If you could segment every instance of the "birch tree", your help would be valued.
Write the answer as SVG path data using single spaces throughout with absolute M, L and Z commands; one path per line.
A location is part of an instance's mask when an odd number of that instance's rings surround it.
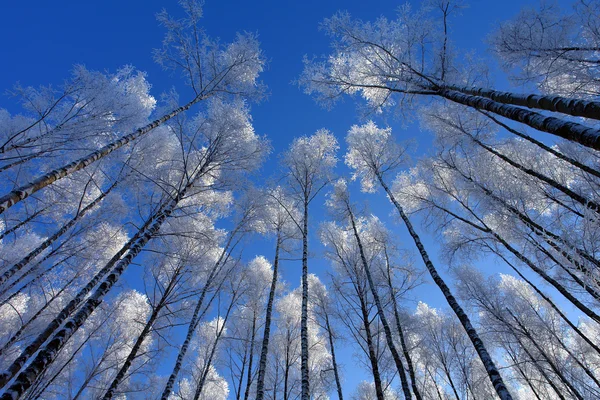
M 349 150 L 346 156 L 346 162 L 355 172 L 355 177 L 361 180 L 361 185 L 365 191 L 373 191 L 377 182 L 383 187 L 390 200 L 394 205 L 408 230 L 432 278 L 461 322 L 486 369 L 490 380 L 500 398 L 512 398 L 505 385 L 499 372 L 486 348 L 469 319 L 467 315 L 459 304 L 442 277 L 438 273 L 411 222 L 387 185 L 385 176 L 399 167 L 401 162 L 403 153 L 391 136 L 391 129 L 379 129 L 371 122 L 361 127 L 357 126 L 352 127 L 348 134 L 347 139 Z
M 290 191 L 302 213 L 302 219 L 295 222 L 302 234 L 303 247 L 302 254 L 302 287 L 301 344 L 302 400 L 309 400 L 310 396 L 309 367 L 308 317 L 308 210 L 311 202 L 327 184 L 331 178 L 332 170 L 337 160 L 335 154 L 338 148 L 337 141 L 330 132 L 322 128 L 312 136 L 296 138 L 283 157 L 283 165 L 286 171 Z
M 374 22 L 366 22 L 352 18 L 348 13 L 340 12 L 323 22 L 323 26 L 332 39 L 333 51 L 325 60 L 306 59 L 304 71 L 299 80 L 306 93 L 315 95 L 320 102 L 330 104 L 345 94 L 362 96 L 371 110 L 382 110 L 398 105 L 408 114 L 414 109 L 413 105 L 421 98 L 439 98 L 471 108 L 488 112 L 597 150 L 600 149 L 600 135 L 597 128 L 579 120 L 575 121 L 565 116 L 572 116 L 599 119 L 597 102 L 553 95 L 522 94 L 499 91 L 489 88 L 485 69 L 475 63 L 460 63 L 453 50 L 447 28 L 455 2 L 445 1 L 439 3 L 443 6 L 413 11 L 407 6 L 400 9 L 395 20 L 381 18 Z M 533 110 L 550 111 L 560 113 L 557 117 Z

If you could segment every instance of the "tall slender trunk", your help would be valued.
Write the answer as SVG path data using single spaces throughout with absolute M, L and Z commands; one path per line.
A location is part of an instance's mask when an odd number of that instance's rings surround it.
M 27 282 L 22 285 L 4 300 L 0 301 L 0 307 L 9 302 L 28 287 L 32 285 L 37 281 L 69 259 L 74 257 L 76 255 L 72 253 L 59 260 L 50 266 L 39 273 L 33 278 Z M 41 263 L 45 261 L 49 258 L 55 254 L 50 253 L 41 260 L 33 265 L 30 269 L 26 271 L 22 274 L 15 280 L 8 285 L 0 291 L 0 297 L 4 296 L 7 293 L 15 286 L 19 283 L 37 268 Z
M 524 263 L 551 285 L 555 288 L 574 305 L 585 314 L 593 320 L 600 324 L 600 316 L 585 305 L 568 291 L 566 288 L 540 268 L 534 263 L 521 253 L 518 251 L 505 240 L 495 232 L 490 229 L 490 232 L 494 238 L 518 259 Z
M 553 95 L 519 94 L 510 92 L 496 91 L 491 89 L 475 87 L 463 87 L 459 86 L 445 85 L 444 87 L 448 89 L 458 91 L 465 94 L 488 98 L 499 103 L 527 107 L 533 109 L 538 109 L 560 113 L 575 116 L 600 120 L 600 102 L 574 98 L 570 98 Z
M 171 278 L 160 299 L 157 305 L 154 307 L 152 312 L 142 331 L 138 337 L 126 359 L 116 375 L 108 389 L 103 397 L 103 400 L 110 400 L 114 395 L 120 383 L 125 379 L 127 372 L 136 358 L 139 350 L 153 327 L 155 322 L 163 308 L 167 303 L 167 299 L 171 294 L 177 280 L 179 273 L 178 269 L 172 278 Z
M 392 303 L 396 325 L 404 357 L 407 363 L 408 368 L 411 381 L 411 386 L 416 399 L 418 400 L 422 400 L 420 392 L 417 386 L 417 382 L 413 364 L 405 339 L 404 333 L 402 328 L 401 319 L 399 313 L 395 291 L 393 287 L 390 268 L 390 264 L 388 259 L 387 250 L 386 251 L 387 283 Z
M 444 362 L 443 366 L 444 368 L 444 372 L 448 380 L 448 381 L 456 399 L 456 400 L 460 400 L 460 396 L 452 378 L 451 374 L 445 362 Z
M 185 339 L 180 348 L 178 354 L 175 364 L 161 396 L 161 400 L 168 400 L 180 370 L 183 364 L 183 360 L 185 356 L 198 324 L 200 311 L 206 295 L 212 284 L 213 280 L 221 269 L 222 265 L 226 263 L 229 257 L 228 250 L 232 242 L 236 231 L 234 231 L 229 237 L 228 241 L 213 268 L 208 276 L 196 305 L 190 321 Z
M 31 221 L 36 217 L 47 210 L 47 208 L 42 208 L 40 209 L 29 216 L 24 220 L 18 223 L 12 227 L 6 230 L 0 234 L 0 240 L 4 239 L 6 236 L 14 232 Z
M 89 204 L 82 209 L 78 211 L 76 215 L 66 223 L 57 231 L 37 247 L 26 255 L 25 257 L 6 270 L 0 277 L 0 285 L 5 282 L 51 245 L 72 227 L 92 209 L 99 203 L 117 186 L 120 181 L 116 180 L 106 191 L 103 192 Z
M 54 170 L 14 190 L 0 198 L 0 214 L 37 191 L 70 174 L 80 170 L 120 148 L 132 141 L 156 128 L 177 115 L 187 110 L 196 103 L 207 97 L 199 95 L 185 105 L 178 108 L 147 125 L 138 129 L 132 133 L 124 136 L 81 158 L 68 164 Z
M 473 226 L 484 232 L 489 233 L 495 240 L 501 244 L 518 259 L 528 266 L 548 283 L 554 287 L 566 298 L 590 318 L 599 323 L 600 323 L 600 317 L 593 311 L 574 296 L 562 285 L 558 281 L 551 277 L 542 269 L 518 251 L 492 229 L 478 216 L 470 209 L 463 204 L 463 207 L 472 215 L 473 215 L 482 226 L 479 226 L 461 218 L 458 218 L 462 221 L 467 223 L 471 226 Z
M 236 303 L 237 299 L 234 293 L 222 324 L 219 328 L 215 341 L 211 349 L 211 352 L 207 361 L 203 373 L 202 371 L 201 379 L 197 386 L 194 396 L 193 400 L 198 400 L 202 392 L 204 386 L 206 382 L 206 379 L 210 370 L 210 366 L 212 365 L 212 361 L 216 352 L 217 347 L 224 330 L 231 311 Z
M 586 267 L 577 262 L 555 242 L 561 243 L 565 246 L 574 250 L 576 254 L 584 258 L 600 268 L 600 262 L 586 251 L 568 243 L 565 239 L 553 232 L 545 228 L 534 221 L 527 215 L 508 203 L 506 201 L 495 194 L 489 189 L 452 165 L 447 164 L 462 176 L 466 180 L 473 184 L 478 188 L 486 195 L 491 198 L 513 214 L 522 222 L 534 233 L 540 237 L 554 249 L 566 258 L 584 271 L 588 271 Z M 476 214 L 469 209 L 468 211 L 473 215 Z
M 240 378 L 238 382 L 236 393 L 236 400 L 240 400 L 245 370 L 247 357 L 248 352 L 246 347 L 244 350 L 244 355 L 242 361 L 242 367 L 240 373 Z
M 373 376 L 377 400 L 385 400 L 379 368 L 376 353 L 374 349 L 373 340 L 370 325 L 370 320 L 365 302 L 364 293 L 358 293 L 360 304 L 363 323 L 367 344 L 368 353 Z
M 203 173 L 207 164 L 201 167 L 196 175 L 168 202 L 149 220 L 150 224 L 128 250 L 126 255 L 117 263 L 111 272 L 84 303 L 76 314 L 68 321 L 64 325 L 42 349 L 25 370 L 18 375 L 13 384 L 6 391 L 0 400 L 12 400 L 21 396 L 56 357 L 68 340 L 83 324 L 101 302 L 104 297 L 119 279 L 124 271 L 149 241 L 158 231 L 164 221 L 168 218 L 187 191 Z M 24 364 L 24 360 L 20 365 Z
M 597 287 L 598 287 L 598 280 L 594 277 L 589 276 L 587 277 L 591 282 L 589 283 L 584 281 L 561 263 L 545 248 L 538 243 L 534 242 L 534 246 L 542 253 L 548 257 L 548 259 L 552 261 L 564 271 L 568 274 L 571 279 L 595 299 L 600 301 L 600 294 L 595 289 L 591 287 L 590 283 Z
M 556 340 L 565 353 L 567 353 L 571 359 L 575 362 L 594 383 L 600 389 L 600 383 L 592 371 L 584 364 L 581 361 L 569 348 L 569 347 L 565 342 L 556 332 L 552 327 L 548 327 L 548 322 L 541 316 L 539 312 L 534 306 L 530 305 L 530 307 L 532 310 L 543 324 L 546 325 L 547 329 Z M 598 390 L 594 390 L 598 396 Z
M 512 400 L 512 397 L 504 383 L 502 378 L 483 342 L 475 329 L 472 325 L 469 318 L 457 301 L 444 281 L 438 273 L 431 261 L 418 235 L 415 231 L 410 221 L 386 184 L 383 180 L 381 174 L 377 174 L 378 180 L 388 195 L 406 226 L 429 272 L 437 286 L 439 287 L 450 306 L 460 321 L 467 334 L 479 356 L 485 368 L 491 382 L 501 400 Z
M 303 244 L 302 267 L 302 294 L 301 317 L 301 379 L 302 383 L 301 400 L 310 400 L 309 364 L 308 326 L 308 268 L 307 264 L 308 252 L 308 204 L 309 202 L 308 195 L 305 195 L 304 201 L 303 226 Z
M 254 347 L 256 328 L 256 321 L 257 317 L 256 315 L 256 311 L 254 311 L 253 316 L 252 331 L 251 335 L 250 348 L 249 361 L 248 365 L 247 380 L 245 392 L 244 396 L 244 400 L 248 400 L 252 381 L 252 372 L 254 352 Z
M 436 94 L 451 101 L 471 107 L 478 110 L 485 110 L 504 117 L 527 125 L 537 130 L 549 133 L 562 138 L 578 143 L 596 150 L 600 150 L 600 130 L 558 118 L 547 116 L 515 106 L 499 103 L 483 97 L 469 95 L 456 91 L 441 88 Z
M 393 340 L 391 330 L 388 323 L 374 282 L 371 274 L 369 265 L 367 261 L 363 246 L 356 225 L 353 212 L 349 203 L 346 203 L 347 210 L 353 230 L 354 236 L 356 240 L 364 270 L 366 274 L 368 283 L 378 312 L 379 317 L 384 328 L 384 331 L 388 347 L 391 353 L 401 380 L 401 384 L 405 398 L 407 400 L 412 398 L 406 375 L 402 361 L 399 355 Z
M 273 304 L 276 292 L 278 274 L 279 258 L 279 254 L 281 243 L 281 233 L 279 229 L 277 229 L 277 234 L 275 254 L 273 266 L 273 275 L 266 309 L 265 320 L 265 324 L 262 343 L 261 353 L 259 363 L 259 367 L 257 383 L 257 391 L 256 400 L 264 400 L 264 385 L 267 363 L 268 350 L 270 334 Z
M 286 353 L 285 365 L 284 374 L 284 392 L 283 394 L 284 400 L 288 400 L 289 372 L 291 367 L 290 362 L 290 334 L 289 330 L 285 333 L 287 334 Z
M 518 371 L 521 376 L 526 382 L 529 388 L 532 392 L 537 400 L 542 400 L 538 394 L 534 386 L 529 378 L 525 373 L 521 367 L 520 364 L 512 353 L 511 351 L 506 351 L 512 362 L 514 367 Z
M 339 400 L 343 400 L 343 396 L 341 382 L 339 375 L 335 352 L 333 334 L 330 324 L 329 317 L 327 313 L 325 313 L 325 317 L 326 327 L 330 348 L 332 360 L 332 367 L 334 372 L 334 376 L 336 383 L 336 387 Z

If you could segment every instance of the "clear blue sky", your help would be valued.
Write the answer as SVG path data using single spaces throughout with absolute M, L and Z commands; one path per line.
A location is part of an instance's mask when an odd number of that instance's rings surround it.
M 154 97 L 174 86 L 180 91 L 183 101 L 187 92 L 178 76 L 171 76 L 152 61 L 152 49 L 160 46 L 164 31 L 156 22 L 155 14 L 165 7 L 174 15 L 180 12 L 174 1 L 155 0 L 53 1 L 32 0 L 26 2 L 4 1 L 0 7 L 0 37 L 2 41 L 0 61 L 0 107 L 13 112 L 18 110 L 13 99 L 3 93 L 19 81 L 23 86 L 59 85 L 69 74 L 73 64 L 83 64 L 90 69 L 115 71 L 120 66 L 130 64 L 147 73 Z M 320 55 L 328 52 L 328 39 L 318 27 L 321 20 L 339 10 L 345 10 L 364 20 L 372 20 L 382 15 L 392 18 L 399 2 L 353 0 L 284 2 L 271 0 L 255 2 L 245 1 L 206 0 L 203 25 L 210 37 L 220 37 L 224 43 L 230 41 L 238 31 L 257 32 L 269 64 L 261 79 L 269 86 L 269 99 L 251 107 L 256 131 L 269 137 L 275 150 L 264 171 L 270 174 L 277 164 L 277 154 L 288 147 L 294 137 L 311 134 L 324 126 L 337 136 L 345 152 L 344 136 L 351 125 L 359 122 L 353 101 L 348 99 L 330 111 L 323 110 L 291 83 L 301 73 L 303 55 Z M 472 0 L 462 14 L 452 21 L 452 37 L 458 47 L 474 51 L 481 57 L 487 56 L 484 40 L 496 23 L 512 18 L 524 4 L 536 4 L 533 0 L 518 1 L 514 0 L 498 1 Z M 352 351 L 344 350 L 341 356 L 345 369 L 345 391 L 348 396 L 364 373 L 353 369 Z M 390 120 L 399 139 L 418 136 L 419 153 L 427 152 L 429 137 L 412 125 L 405 129 L 401 128 L 401 121 Z M 387 222 L 392 210 L 383 196 L 369 195 L 370 209 Z M 429 286 L 417 293 L 418 298 L 436 307 L 443 305 L 436 287 Z M 294 287 L 299 284 L 299 264 L 289 262 L 283 265 L 283 277 Z M 272 259 L 272 244 L 260 242 L 256 247 L 246 246 L 246 257 L 262 254 Z M 317 241 L 313 238 L 314 257 L 309 265 L 310 271 L 319 274 L 326 268 L 326 262 L 319 256 Z M 390 222 L 390 226 L 406 239 L 402 227 Z M 322 210 L 314 210 L 314 222 L 323 215 Z M 434 239 L 427 238 L 425 243 L 435 249 Z M 317 198 L 315 208 L 320 208 L 323 198 Z M 495 71 L 500 83 L 504 81 L 501 72 Z M 412 243 L 405 241 L 404 247 L 412 249 Z M 346 169 L 340 166 L 339 173 L 344 174 Z

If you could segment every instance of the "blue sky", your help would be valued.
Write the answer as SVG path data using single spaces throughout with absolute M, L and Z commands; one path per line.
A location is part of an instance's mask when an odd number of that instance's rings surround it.
M 2 40 L 0 70 L 0 107 L 13 112 L 18 110 L 12 97 L 2 94 L 18 81 L 24 86 L 59 85 L 69 74 L 73 64 L 83 64 L 90 69 L 115 71 L 120 66 L 130 64 L 147 73 L 154 97 L 175 86 L 184 101 L 189 93 L 178 77 L 162 70 L 152 60 L 152 49 L 160 46 L 164 32 L 155 19 L 155 14 L 165 7 L 174 15 L 180 12 L 174 1 L 155 0 L 51 1 L 32 0 L 27 2 L 4 2 L 0 8 L 0 36 Z M 380 1 L 370 2 L 355 0 L 284 2 L 271 0 L 258 2 L 206 0 L 203 24 L 210 37 L 220 37 L 224 43 L 233 39 L 236 32 L 246 31 L 258 33 L 262 48 L 269 62 L 262 79 L 269 89 L 270 96 L 260 104 L 251 106 L 256 132 L 269 136 L 274 150 L 264 170 L 268 176 L 277 166 L 278 153 L 286 149 L 294 137 L 311 134 L 323 127 L 331 130 L 341 143 L 340 158 L 345 150 L 344 137 L 351 125 L 360 122 L 353 100 L 347 99 L 330 111 L 323 110 L 291 82 L 301 73 L 303 55 L 325 55 L 329 49 L 329 39 L 318 28 L 320 21 L 339 10 L 347 10 L 355 17 L 370 21 L 382 15 L 392 18 L 399 2 Z M 487 57 L 485 39 L 497 23 L 513 17 L 522 6 L 537 4 L 532 0 L 517 0 L 497 1 L 471 0 L 468 7 L 452 21 L 451 35 L 458 48 L 475 51 L 480 57 Z M 416 136 L 419 144 L 418 154 L 427 153 L 430 137 L 412 124 L 403 129 L 399 120 L 387 120 L 400 140 Z M 344 350 L 340 357 L 345 365 L 345 394 L 349 395 L 358 380 L 364 377 L 364 373 L 353 369 L 352 351 Z M 389 222 L 392 209 L 380 192 L 378 195 L 360 196 L 361 201 L 368 198 L 370 210 Z M 271 260 L 273 251 L 271 242 L 260 241 L 246 244 L 246 258 L 262 253 Z M 416 292 L 415 297 L 437 307 L 444 305 L 436 287 L 429 286 Z M 300 263 L 288 262 L 282 266 L 283 278 L 294 287 L 299 283 Z M 313 257 L 309 266 L 311 272 L 321 274 L 328 267 L 320 256 L 317 241 L 312 238 Z M 407 249 L 414 249 L 400 224 L 390 222 L 390 227 L 397 232 Z M 316 231 L 316 224 L 323 215 L 321 198 L 316 198 L 312 232 Z M 498 88 L 507 85 L 502 72 L 495 70 Z M 427 236 L 425 242 L 431 249 L 436 249 L 435 240 Z M 339 173 L 344 175 L 348 171 L 340 164 Z

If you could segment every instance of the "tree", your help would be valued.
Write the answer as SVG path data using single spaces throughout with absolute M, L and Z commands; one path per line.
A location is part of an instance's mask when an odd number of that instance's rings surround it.
M 311 202 L 327 184 L 330 180 L 332 169 L 335 165 L 337 160 L 335 154 L 338 148 L 337 140 L 326 129 L 321 129 L 312 136 L 296 138 L 283 157 L 283 163 L 286 173 L 291 194 L 298 203 L 298 208 L 303 212 L 301 221 L 294 221 L 302 233 L 303 246 L 302 261 L 302 305 L 301 328 L 302 400 L 310 400 L 309 364 L 308 323 L 308 209 Z
M 165 12 L 159 15 L 159 20 L 168 30 L 164 43 L 164 48 L 156 53 L 156 59 L 168 69 L 183 65 L 188 82 L 196 94 L 192 100 L 129 134 L 121 137 L 78 159 L 34 179 L 30 183 L 23 185 L 0 197 L 0 213 L 39 190 L 66 176 L 82 169 L 147 133 L 192 107 L 196 103 L 215 96 L 225 96 L 233 94 L 246 97 L 259 96 L 262 90 L 257 84 L 257 77 L 263 68 L 264 61 L 255 38 L 250 35 L 239 35 L 235 42 L 224 48 L 212 41 L 205 35 L 199 36 L 202 31 L 198 26 L 201 15 L 201 6 L 197 1 L 187 0 L 181 3 L 186 13 L 186 19 L 174 20 Z
M 371 242 L 370 233 L 367 229 L 360 229 L 358 218 L 353 205 L 350 200 L 348 189 L 345 180 L 341 179 L 336 182 L 332 195 L 329 201 L 329 207 L 335 211 L 342 220 L 349 220 L 350 226 L 359 251 L 360 259 L 366 275 L 370 290 L 377 308 L 377 312 L 383 326 L 388 347 L 396 364 L 396 368 L 400 377 L 404 396 L 408 399 L 412 398 L 403 363 L 397 350 L 392 336 L 392 332 L 390 327 L 371 271 L 371 267 L 367 259 L 367 251 L 365 243 Z M 376 252 L 380 249 L 375 249 Z
M 441 10 L 441 23 L 432 20 L 427 9 L 413 12 L 409 7 L 401 8 L 396 20 L 379 19 L 374 23 L 355 20 L 347 13 L 339 13 L 324 21 L 323 25 L 333 40 L 333 54 L 324 61 L 307 60 L 300 81 L 307 94 L 314 94 L 322 102 L 328 105 L 345 94 L 361 94 L 372 110 L 379 110 L 398 104 L 407 110 L 420 97 L 437 97 L 475 109 L 489 112 L 578 143 L 596 150 L 600 149 L 600 134 L 597 129 L 563 117 L 553 117 L 521 107 L 557 112 L 563 114 L 598 119 L 600 107 L 596 102 L 556 96 L 546 96 L 501 92 L 486 88 L 486 73 L 477 65 L 470 64 L 462 65 L 452 55 L 447 33 L 447 23 L 452 11 L 448 5 L 454 2 L 442 1 L 437 9 Z
M 197 129 L 191 137 L 198 147 L 205 146 L 203 151 L 183 155 L 186 170 L 180 171 L 179 182 L 175 181 L 175 188 L 163 202 L 158 210 L 147 220 L 145 225 L 124 249 L 125 256 L 117 262 L 118 258 L 114 260 L 114 269 L 110 263 L 104 268 L 104 272 L 95 278 L 77 297 L 83 299 L 103 276 L 108 273 L 104 281 L 86 301 L 73 318 L 54 336 L 57 340 L 49 342 L 53 345 L 39 353 L 34 363 L 27 367 L 26 371 L 33 371 L 35 376 L 50 363 L 56 352 L 83 323 L 95 308 L 99 301 L 112 287 L 133 259 L 160 228 L 162 224 L 173 212 L 189 190 L 202 179 L 214 177 L 216 173 L 228 172 L 228 177 L 256 166 L 264 156 L 265 144 L 254 132 L 250 124 L 247 111 L 240 102 L 230 106 L 216 101 L 211 108 L 211 115 L 205 120 L 196 120 L 201 125 L 203 135 Z M 59 326 L 60 322 L 55 321 L 23 354 L 9 369 L 9 375 L 3 375 L 2 383 L 5 384 L 22 367 L 25 362 Z M 72 304 L 61 313 L 63 321 L 72 311 L 76 304 Z M 15 383 L 11 388 L 18 394 L 28 386 Z M 20 376 L 24 379 L 25 370 Z
M 299 213 L 290 199 L 289 200 L 281 188 L 278 187 L 273 189 L 269 189 L 265 197 L 265 202 L 255 224 L 255 228 L 258 232 L 265 233 L 271 233 L 274 231 L 276 235 L 276 243 L 272 277 L 265 314 L 265 323 L 257 378 L 256 393 L 257 391 L 256 400 L 262 400 L 264 397 L 264 386 L 267 364 L 273 306 L 277 288 L 280 250 L 286 250 L 286 243 L 292 240 L 296 240 L 300 231 L 295 223 L 301 219 Z
M 408 230 L 430 274 L 463 326 L 485 367 L 491 382 L 501 399 L 508 399 L 512 398 L 505 385 L 499 372 L 479 335 L 471 323 L 467 315 L 457 301 L 431 261 L 418 235 L 414 229 L 411 222 L 387 185 L 384 179 L 385 175 L 393 171 L 399 166 L 402 154 L 398 152 L 398 148 L 391 136 L 391 129 L 379 129 L 372 122 L 362 126 L 353 126 L 349 132 L 347 138 L 349 150 L 346 156 L 346 163 L 355 170 L 355 177 L 360 178 L 362 187 L 374 192 L 374 181 L 377 180 L 384 189 L 390 200 L 394 205 Z

